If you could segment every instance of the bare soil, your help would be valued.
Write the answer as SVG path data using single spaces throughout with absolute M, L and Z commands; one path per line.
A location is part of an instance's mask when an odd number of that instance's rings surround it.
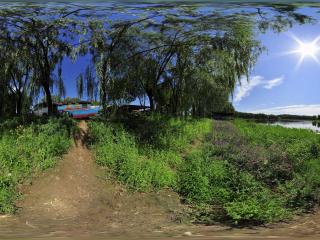
M 92 156 L 85 144 L 85 139 L 87 131 L 87 126 L 85 122 L 80 122 L 80 134 L 75 138 L 75 142 L 71 149 L 61 160 L 56 167 L 45 172 L 34 179 L 32 183 L 22 188 L 23 197 L 17 204 L 19 211 L 13 216 L 0 216 L 0 239 L 52 239 L 71 239 L 122 239 L 159 238 L 163 239 L 172 237 L 200 239 L 265 239 L 269 238 L 284 239 L 320 239 L 320 214 L 314 214 L 296 219 L 294 223 L 285 223 L 262 227 L 241 229 L 218 225 L 211 226 L 195 225 L 180 222 L 182 214 L 187 207 L 180 203 L 179 196 L 170 190 L 164 190 L 158 193 L 133 193 L 127 192 L 125 187 L 111 180 L 103 179 L 103 169 L 96 167 Z

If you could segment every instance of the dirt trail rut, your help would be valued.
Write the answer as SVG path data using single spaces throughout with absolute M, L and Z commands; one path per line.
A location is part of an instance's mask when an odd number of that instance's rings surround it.
M 176 210 L 182 206 L 177 195 L 169 191 L 148 194 L 138 193 L 129 193 L 120 185 L 102 178 L 102 170 L 96 167 L 90 151 L 86 148 L 85 141 L 88 127 L 84 121 L 79 124 L 80 132 L 69 152 L 61 159 L 56 167 L 45 172 L 36 178 L 32 184 L 23 188 L 23 197 L 17 204 L 19 210 L 16 215 L 7 217 L 0 217 L 0 239 L 7 237 L 36 237 L 82 236 L 96 234 L 122 235 L 152 232 L 173 222 Z
M 20 216 L 26 218 L 30 218 L 30 216 L 41 216 L 49 219 L 60 220 L 78 217 L 89 208 L 94 194 L 100 191 L 98 187 L 100 185 L 96 178 L 97 172 L 93 163 L 90 153 L 81 141 L 85 135 L 86 129 L 85 124 L 81 123 L 81 128 L 80 136 L 75 143 L 75 144 L 61 162 L 58 167 L 49 172 L 44 177 L 40 177 L 41 181 L 37 181 L 24 192 L 25 198 L 18 205 L 21 209 Z
M 19 211 L 15 216 L 0 216 L 0 239 L 18 239 L 23 238 L 28 239 L 69 238 L 78 239 L 82 238 L 91 239 L 104 239 L 119 238 L 123 239 L 156 238 L 166 239 L 170 237 L 185 237 L 199 239 L 320 239 L 320 214 L 308 216 L 297 219 L 294 223 L 284 224 L 278 224 L 266 227 L 239 229 L 216 225 L 212 226 L 203 226 L 178 223 L 176 218 L 184 207 L 180 202 L 178 195 L 169 190 L 165 190 L 158 193 L 128 193 L 125 188 L 110 180 L 102 179 L 103 174 L 102 169 L 96 167 L 90 151 L 86 148 L 85 141 L 87 130 L 86 122 L 80 122 L 79 126 L 81 130 L 69 152 L 60 160 L 56 167 L 45 172 L 36 178 L 31 185 L 23 187 L 23 197 L 17 204 Z

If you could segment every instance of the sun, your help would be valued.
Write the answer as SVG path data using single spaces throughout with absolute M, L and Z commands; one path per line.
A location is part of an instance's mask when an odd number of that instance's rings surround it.
M 318 54 L 320 53 L 320 46 L 319 44 L 320 40 L 320 36 L 319 36 L 312 41 L 310 42 L 305 42 L 301 40 L 296 36 L 294 34 L 290 34 L 290 37 L 297 43 L 297 47 L 294 50 L 284 53 L 285 55 L 290 54 L 296 54 L 300 56 L 296 69 L 300 67 L 303 62 L 306 58 L 311 58 L 316 62 L 319 64 L 320 64 L 320 62 L 318 58 Z
M 297 50 L 297 51 L 301 56 L 305 58 L 305 57 L 309 57 L 316 58 L 316 55 L 319 50 L 319 48 L 316 43 L 313 42 L 309 43 L 305 43 L 301 42 L 300 44 L 299 42 L 299 46 Z

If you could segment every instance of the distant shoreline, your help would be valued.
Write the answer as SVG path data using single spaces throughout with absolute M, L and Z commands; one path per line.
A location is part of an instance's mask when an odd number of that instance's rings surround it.
M 251 119 L 261 121 L 268 121 L 272 122 L 277 121 L 299 121 L 303 120 L 308 121 L 320 122 L 320 120 L 318 116 L 297 115 L 285 114 L 277 115 L 269 114 L 257 113 L 237 112 L 237 111 L 233 113 L 214 113 L 213 116 L 214 119 L 228 119 L 232 118 Z

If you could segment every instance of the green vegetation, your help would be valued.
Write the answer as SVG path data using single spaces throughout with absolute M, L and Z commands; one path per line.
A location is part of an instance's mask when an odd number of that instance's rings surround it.
M 186 165 L 186 182 L 196 184 L 195 191 L 190 191 L 191 184 L 184 185 L 183 192 L 189 201 L 198 204 L 204 204 L 197 212 L 199 221 L 208 221 L 226 217 L 236 223 L 255 223 L 268 222 L 287 219 L 293 214 L 301 211 L 308 210 L 319 203 L 319 171 L 320 161 L 319 157 L 320 139 L 318 135 L 308 130 L 288 129 L 277 126 L 271 126 L 238 120 L 232 122 L 216 122 L 212 140 L 213 144 L 206 147 L 201 153 L 191 157 L 191 166 Z M 187 174 L 193 169 L 197 169 L 196 174 Z M 202 195 L 198 193 L 200 186 Z
M 267 121 L 271 122 L 276 121 L 287 121 L 308 120 L 312 120 L 316 119 L 316 116 L 297 115 L 289 114 L 274 115 L 272 114 L 254 113 L 250 113 L 240 112 L 236 111 L 233 115 L 233 117 L 237 118 L 248 119 L 252 119 L 262 121 Z
M 80 65 L 76 83 L 78 97 L 100 101 L 104 114 L 103 118 L 89 123 L 91 145 L 95 152 L 97 163 L 107 169 L 107 177 L 113 177 L 133 191 L 156 191 L 168 187 L 179 193 L 183 200 L 194 208 L 192 216 L 196 222 L 228 221 L 234 223 L 261 223 L 287 219 L 294 213 L 312 208 L 320 199 L 320 166 L 319 161 L 320 141 L 318 136 L 308 131 L 266 126 L 238 120 L 231 122 L 215 122 L 212 128 L 212 120 L 194 117 L 212 117 L 213 113 L 233 113 L 234 109 L 229 98 L 244 77 L 248 78 L 259 56 L 265 49 L 257 38 L 258 33 L 271 29 L 278 32 L 291 27 L 295 24 L 311 22 L 312 18 L 299 12 L 298 5 L 283 4 L 245 5 L 238 4 L 239 8 L 219 8 L 208 6 L 204 12 L 200 4 L 166 5 L 150 4 L 144 7 L 133 4 L 81 6 L 77 4 L 64 7 L 57 5 L 17 5 L 13 7 L 9 3 L 0 9 L 0 118 L 20 117 L 6 121 L 0 119 L 0 212 L 10 212 L 14 210 L 13 203 L 18 195 L 16 189 L 17 185 L 38 172 L 54 165 L 58 157 L 69 148 L 73 125 L 69 120 L 35 119 L 26 116 L 30 113 L 32 104 L 41 96 L 45 97 L 49 116 L 53 114 L 53 100 L 62 100 L 66 93 L 62 71 L 65 61 L 71 60 Z M 116 120 L 106 119 L 109 104 L 114 103 L 110 109 L 129 103 L 139 99 L 142 106 L 149 102 L 151 116 L 117 116 Z M 83 57 L 91 59 L 87 66 L 83 66 Z M 236 116 L 253 117 L 257 115 L 238 113 Z M 261 118 L 275 119 L 275 116 L 258 115 Z M 124 19 L 113 18 L 117 14 Z M 67 102 L 76 99 L 63 99 Z
M 234 109 L 229 101 L 236 85 L 243 77 L 248 76 L 264 48 L 256 37 L 258 32 L 272 29 L 278 32 L 293 26 L 293 24 L 310 22 L 312 18 L 300 12 L 298 6 L 287 4 L 253 4 L 251 10 L 247 5 L 237 4 L 233 11 L 229 11 L 230 6 L 219 8 L 208 6 L 204 12 L 200 4 L 175 5 L 153 4 L 146 6 L 120 4 L 115 7 L 107 4 L 102 7 L 92 2 L 90 6 L 68 4 L 64 7 L 59 5 L 34 4 L 27 6 L 23 4 L 8 3 L 0 9 L 0 117 L 28 114 L 35 99 L 44 96 L 48 107 L 48 115 L 55 113 L 52 104 L 56 93 L 58 99 L 66 96 L 63 75 L 64 61 L 72 60 L 79 65 L 78 77 L 74 80 L 79 98 L 85 97 L 91 100 L 99 100 L 105 112 L 110 102 L 127 103 L 139 98 L 142 104 L 149 103 L 151 111 L 180 116 L 192 115 L 199 117 L 212 116 L 213 112 L 231 113 Z M 78 59 L 86 55 L 91 59 L 85 67 Z M 114 14 L 120 14 L 122 18 L 113 18 Z
M 194 207 L 190 217 L 194 222 L 209 223 L 219 221 L 237 224 L 257 224 L 284 220 L 299 212 L 311 209 L 320 199 L 319 195 L 320 179 L 320 162 L 319 158 L 320 140 L 319 136 L 307 130 L 288 129 L 275 126 L 270 126 L 238 120 L 232 122 L 222 121 L 215 121 L 213 125 L 213 134 L 208 134 L 212 131 L 211 121 L 205 119 L 193 120 L 189 119 L 185 120 L 157 116 L 124 119 L 116 122 L 90 122 L 90 129 L 91 139 L 96 155 L 97 163 L 108 168 L 108 177 L 114 177 L 134 191 L 151 191 L 169 187 L 180 194 L 186 203 Z
M 70 136 L 74 128 L 72 121 L 64 119 L 50 119 L 43 123 L 46 120 L 36 121 L 31 123 L 26 126 L 19 125 L 20 119 L 16 119 L 14 120 L 8 120 L 1 124 L 0 125 L 1 132 L 0 141 L 0 168 L 1 172 L 0 179 L 0 213 L 6 213 L 15 211 L 14 202 L 19 195 L 16 188 L 18 184 L 22 183 L 27 179 L 43 170 L 54 166 L 59 156 L 60 156 L 70 147 Z M 7 127 L 11 125 L 11 129 Z
M 241 121 L 234 122 L 238 127 L 243 135 L 249 140 L 250 144 L 265 149 L 269 157 L 264 164 L 259 164 L 261 174 L 259 178 L 269 185 L 273 185 L 285 197 L 287 206 L 291 208 L 308 208 L 319 202 L 320 198 L 319 188 L 320 186 L 320 136 L 308 130 L 296 129 L 288 129 L 277 126 L 268 126 Z
M 141 123 L 134 128 L 124 129 L 128 126 L 123 123 L 117 123 L 89 122 L 90 132 L 96 154 L 97 163 L 108 168 L 118 180 L 133 190 L 142 191 L 159 190 L 165 187 L 171 187 L 175 189 L 177 185 L 177 168 L 182 164 L 182 158 L 181 154 L 190 146 L 193 140 L 203 138 L 203 136 L 211 132 L 211 121 L 206 119 L 202 120 L 180 120 L 172 118 L 156 117 L 150 117 L 142 119 L 131 119 L 126 122 L 134 126 L 136 122 Z
M 214 127 L 214 132 L 210 140 L 197 151 L 194 152 L 187 157 L 180 174 L 180 192 L 186 199 L 190 203 L 196 204 L 194 213 L 195 221 L 209 223 L 207 222 L 231 220 L 234 223 L 261 223 L 281 220 L 289 217 L 291 212 L 286 210 L 284 200 L 263 182 L 258 179 L 252 172 L 248 171 L 244 166 L 250 160 L 255 161 L 256 159 L 250 159 L 251 155 L 246 155 L 252 146 L 246 141 L 243 145 L 235 127 L 230 122 L 215 122 Z M 242 159 L 242 164 L 238 163 Z

